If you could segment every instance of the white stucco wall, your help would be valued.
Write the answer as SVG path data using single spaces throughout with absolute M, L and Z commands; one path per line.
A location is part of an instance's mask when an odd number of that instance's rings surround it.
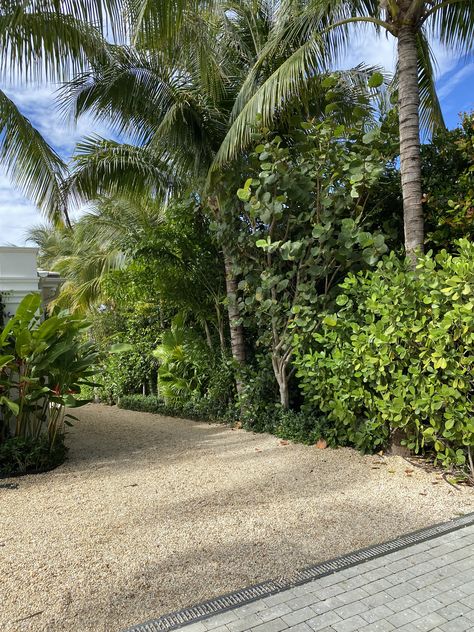
M 31 292 L 41 291 L 43 307 L 56 296 L 61 280 L 58 274 L 45 271 L 37 271 L 37 261 L 38 248 L 20 247 L 6 247 L 0 247 L 0 288 L 7 318 L 15 313 L 17 308 L 23 297 Z
M 36 261 L 38 250 L 37 248 L 22 247 L 0 247 L 0 291 L 3 295 L 3 300 L 7 317 L 15 313 L 17 307 L 25 295 L 33 291 L 38 291 L 39 287 L 38 283 L 39 279 L 37 271 Z

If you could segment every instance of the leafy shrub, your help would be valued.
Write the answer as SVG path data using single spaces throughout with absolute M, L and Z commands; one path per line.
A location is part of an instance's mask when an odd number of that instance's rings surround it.
M 457 245 L 459 254 L 452 255 L 443 250 L 434 257 L 431 253 L 420 259 L 416 272 L 411 271 L 407 263 L 397 259 L 393 253 L 380 262 L 374 271 L 349 275 L 340 287 L 342 292 L 337 298 L 338 310 L 325 316 L 321 330 L 313 335 L 311 350 L 305 350 L 300 338 L 295 337 L 296 363 L 306 401 L 321 411 L 331 422 L 330 441 L 338 443 L 350 442 L 363 450 L 375 450 L 387 444 L 392 431 L 400 427 L 406 434 L 408 447 L 418 453 L 428 448 L 434 450 L 436 459 L 446 466 L 463 466 L 469 458 L 474 439 L 474 408 L 472 378 L 474 367 L 474 244 L 462 239 Z
M 123 409 L 159 414 L 167 416 L 188 418 L 190 419 L 208 421 L 222 421 L 214 417 L 211 409 L 201 400 L 191 400 L 179 402 L 168 403 L 156 396 L 150 395 L 125 395 L 121 396 L 118 402 L 118 406 Z
M 56 308 L 48 319 L 42 322 L 38 316 L 41 302 L 39 294 L 34 293 L 26 296 L 20 304 L 15 315 L 0 332 L 0 428 L 1 466 L 3 473 L 11 466 L 12 472 L 45 469 L 47 461 L 52 466 L 57 464 L 57 459 L 65 455 L 64 441 L 65 427 L 74 417 L 65 411 L 66 407 L 76 407 L 88 402 L 78 399 L 82 384 L 88 384 L 93 371 L 92 367 L 98 356 L 95 346 L 86 340 L 84 334 L 89 325 L 84 319 Z
M 319 438 L 326 436 L 327 429 L 319 418 L 307 413 L 285 410 L 278 406 L 269 406 L 263 411 L 260 407 L 257 415 L 254 410 L 248 408 L 243 414 L 239 414 L 231 407 L 221 416 L 216 416 L 213 410 L 207 406 L 205 400 L 195 401 L 191 400 L 180 405 L 173 405 L 167 404 L 155 396 L 127 395 L 121 397 L 119 401 L 119 407 L 125 409 L 203 421 L 227 423 L 241 422 L 244 428 L 259 433 L 267 432 L 281 438 L 307 444 L 315 443 Z
M 49 439 L 46 435 L 41 435 L 38 439 L 19 437 L 12 437 L 8 439 L 0 445 L 0 476 L 8 476 L 20 474 L 33 473 L 50 470 L 64 462 L 67 453 L 67 449 L 61 437 L 51 446 Z

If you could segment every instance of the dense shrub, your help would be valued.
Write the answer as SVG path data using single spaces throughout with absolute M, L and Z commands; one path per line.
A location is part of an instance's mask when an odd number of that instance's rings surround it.
M 474 409 L 472 377 L 474 366 L 474 244 L 462 239 L 458 244 L 458 254 L 452 255 L 444 251 L 435 256 L 430 253 L 420 260 L 416 272 L 411 271 L 407 263 L 397 259 L 393 253 L 380 262 L 374 271 L 349 275 L 341 286 L 342 291 L 337 300 L 339 309 L 325 317 L 321 330 L 314 334 L 310 351 L 304 349 L 299 338 L 295 337 L 296 364 L 307 403 L 317 407 L 332 423 L 331 440 L 337 443 L 349 442 L 364 450 L 374 450 L 387 445 L 391 431 L 400 427 L 406 433 L 408 447 L 418 453 L 428 448 L 434 450 L 437 460 L 444 464 L 462 466 L 467 462 L 474 440 Z
M 47 435 L 41 435 L 38 439 L 19 437 L 11 437 L 4 442 L 0 444 L 0 476 L 8 476 L 31 473 L 35 473 L 50 470 L 61 464 L 65 460 L 67 452 L 67 448 L 64 444 L 62 436 L 52 446 Z
M 66 411 L 66 407 L 73 408 L 86 403 L 78 397 L 82 385 L 89 383 L 98 354 L 96 347 L 85 338 L 90 323 L 82 318 L 55 307 L 47 319 L 42 322 L 39 316 L 41 298 L 38 293 L 32 293 L 23 298 L 15 314 L 0 332 L 0 470 L 2 474 L 42 470 L 57 465 L 65 456 L 64 437 L 66 428 L 74 417 Z
M 154 413 L 168 416 L 179 417 L 207 421 L 223 421 L 223 417 L 216 416 L 213 411 L 204 398 L 194 400 L 192 399 L 179 402 L 168 403 L 156 396 L 132 394 L 133 395 L 124 395 L 119 398 L 118 405 L 121 408 L 130 410 Z
M 214 410 L 208 406 L 205 400 L 186 401 L 179 405 L 167 404 L 155 396 L 127 395 L 121 397 L 118 404 L 120 408 L 131 410 L 154 413 L 168 416 L 213 422 L 230 423 L 240 422 L 244 428 L 260 433 L 267 432 L 281 438 L 307 444 L 315 443 L 318 439 L 326 436 L 327 429 L 319 418 L 305 412 L 298 412 L 283 409 L 279 406 L 269 406 L 264 410 L 259 408 L 258 413 L 250 407 L 242 413 L 230 408 L 221 415 L 214 414 Z

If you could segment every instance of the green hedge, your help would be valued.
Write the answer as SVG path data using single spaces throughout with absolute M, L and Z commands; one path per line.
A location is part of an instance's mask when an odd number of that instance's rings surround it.
M 267 432 L 281 438 L 307 444 L 315 443 L 319 439 L 326 436 L 327 430 L 319 419 L 308 413 L 283 410 L 278 407 L 268 407 L 266 411 L 259 410 L 257 414 L 249 408 L 243 415 L 231 409 L 224 415 L 217 416 L 211 413 L 202 402 L 191 401 L 177 405 L 168 405 L 155 396 L 131 395 L 121 396 L 118 404 L 119 408 L 137 411 L 154 413 L 163 415 L 217 423 L 233 423 L 240 421 L 245 429 L 260 433 Z
M 443 251 L 434 257 L 429 253 L 420 260 L 415 272 L 393 255 L 385 258 L 374 271 L 348 276 L 341 286 L 342 293 L 337 298 L 338 310 L 326 316 L 322 329 L 313 336 L 311 351 L 304 350 L 302 340 L 295 339 L 298 374 L 307 403 L 319 409 L 331 422 L 331 439 L 337 443 L 348 441 L 363 450 L 374 450 L 386 445 L 393 429 L 403 429 L 406 434 L 408 447 L 417 453 L 433 449 L 437 460 L 447 466 L 469 464 L 474 438 L 474 245 L 465 239 L 457 243 L 458 253 L 453 255 Z

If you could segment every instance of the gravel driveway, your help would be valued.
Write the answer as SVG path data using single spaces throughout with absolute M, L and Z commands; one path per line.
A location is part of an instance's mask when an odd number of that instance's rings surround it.
M 473 489 L 455 489 L 437 475 L 412 466 L 400 457 L 363 457 L 351 449 L 325 450 L 282 442 L 271 435 L 257 435 L 241 430 L 94 405 L 79 410 L 80 420 L 69 436 L 70 457 L 67 463 L 50 473 L 13 479 L 19 489 L 0 489 L 0 630 L 11 632 L 31 631 L 119 632 L 130 625 L 203 600 L 271 577 L 290 576 L 297 569 L 474 510 Z

